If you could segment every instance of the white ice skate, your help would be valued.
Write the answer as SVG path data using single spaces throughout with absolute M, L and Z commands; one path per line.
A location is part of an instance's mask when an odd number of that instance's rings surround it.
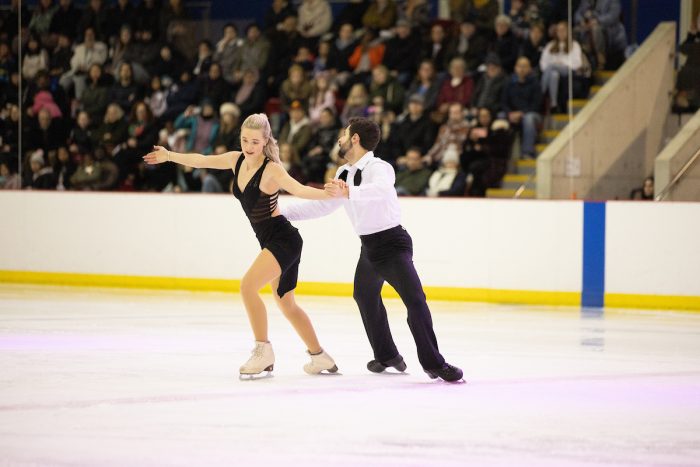
M 262 342 L 256 341 L 255 346 L 248 361 L 240 367 L 240 378 L 242 379 L 246 377 L 252 379 L 264 371 L 268 372 L 265 376 L 271 376 L 271 372 L 273 369 L 275 357 L 271 344 L 268 342 Z
M 304 365 L 304 371 L 309 374 L 313 375 L 322 374 L 325 370 L 329 373 L 336 373 L 338 369 L 332 357 L 324 351 L 322 350 L 320 354 L 311 354 L 307 351 L 311 357 L 311 361 Z

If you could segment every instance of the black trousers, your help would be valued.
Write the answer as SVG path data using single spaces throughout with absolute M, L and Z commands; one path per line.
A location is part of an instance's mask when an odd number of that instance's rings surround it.
M 408 314 L 407 320 L 416 344 L 419 361 L 424 369 L 434 369 L 441 368 L 445 361 L 438 349 L 437 341 L 434 333 L 431 315 L 421 283 L 413 263 L 413 247 L 411 237 L 403 227 L 399 226 L 370 235 L 361 236 L 362 247 L 360 257 L 355 272 L 353 297 L 358 305 L 366 332 L 376 360 L 387 361 L 399 355 L 389 327 L 386 310 L 382 301 L 380 293 L 385 281 L 394 287 L 407 308 Z

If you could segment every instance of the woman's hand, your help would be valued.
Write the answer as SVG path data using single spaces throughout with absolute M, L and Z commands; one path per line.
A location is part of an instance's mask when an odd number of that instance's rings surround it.
M 329 197 L 338 198 L 349 198 L 349 189 L 347 184 L 345 181 L 338 179 L 333 179 L 324 185 L 324 190 Z
M 148 154 L 142 157 L 147 164 L 152 165 L 162 163 L 168 161 L 168 150 L 161 146 L 154 146 L 154 150 Z

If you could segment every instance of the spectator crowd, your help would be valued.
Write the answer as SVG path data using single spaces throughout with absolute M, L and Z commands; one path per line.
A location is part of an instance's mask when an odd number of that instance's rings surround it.
M 31 12 L 19 0 L 0 13 L 0 188 L 14 189 L 230 192 L 231 171 L 192 170 L 171 164 L 145 166 L 140 158 L 156 144 L 181 152 L 216 154 L 240 149 L 239 132 L 242 121 L 251 113 L 267 112 L 279 142 L 281 159 L 288 172 L 300 182 L 318 186 L 334 174 L 339 163 L 337 137 L 350 118 L 362 115 L 376 120 L 383 133 L 375 154 L 396 167 L 398 194 L 416 196 L 483 196 L 489 187 L 498 187 L 514 151 L 520 158 L 536 158 L 535 144 L 545 116 L 565 110 L 569 95 L 565 77 L 573 71 L 575 95 L 586 96 L 593 70 L 619 67 L 627 43 L 618 0 L 574 0 L 574 27 L 566 24 L 568 0 L 511 0 L 508 12 L 500 13 L 498 0 L 449 0 L 449 19 L 439 19 L 429 0 L 353 0 L 338 6 L 335 16 L 327 0 L 270 1 L 262 24 L 229 22 L 214 40 L 195 41 L 198 23 L 190 18 L 183 0 L 115 0 L 90 0 L 80 7 L 71 0 L 40 0 Z

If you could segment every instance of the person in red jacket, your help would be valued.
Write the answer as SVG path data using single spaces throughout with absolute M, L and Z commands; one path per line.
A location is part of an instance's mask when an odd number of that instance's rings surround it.
M 367 29 L 362 37 L 361 41 L 355 48 L 348 60 L 349 65 L 356 75 L 360 74 L 367 75 L 377 66 L 382 63 L 386 46 L 378 39 L 375 31 L 371 29 Z
M 449 67 L 449 75 L 444 81 L 438 95 L 437 102 L 437 108 L 441 115 L 447 115 L 447 111 L 450 104 L 456 102 L 461 103 L 466 109 L 470 104 L 474 88 L 474 80 L 466 73 L 466 64 L 464 59 L 458 57 L 451 60 Z

